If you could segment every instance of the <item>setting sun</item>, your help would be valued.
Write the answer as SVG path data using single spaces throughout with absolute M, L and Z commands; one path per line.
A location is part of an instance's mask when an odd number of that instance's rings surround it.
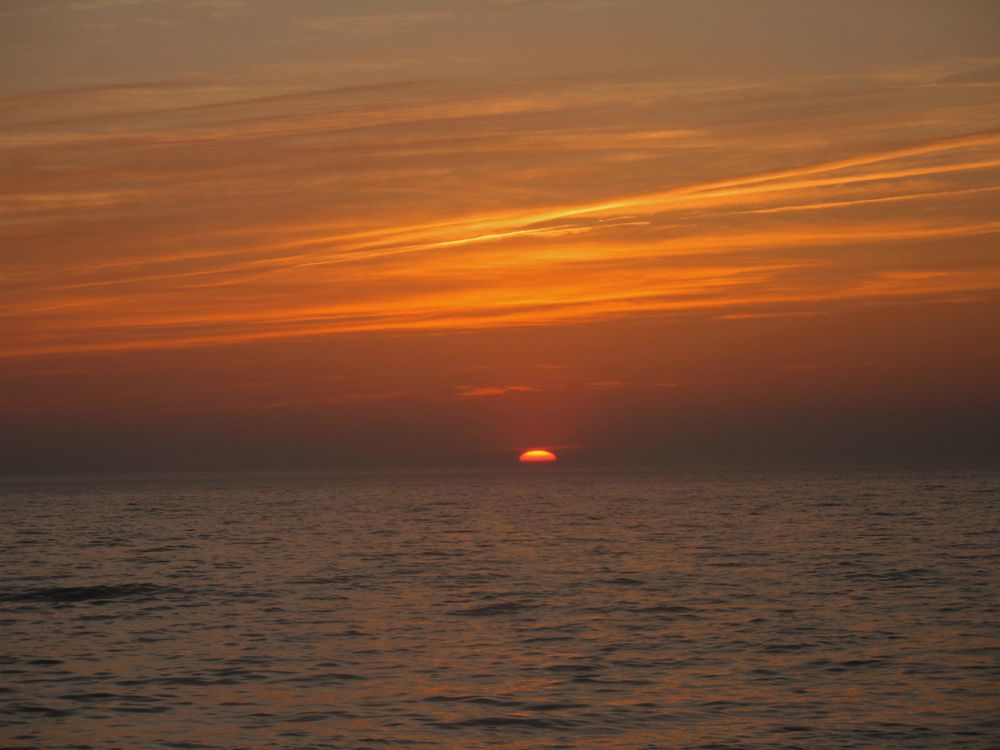
M 556 455 L 551 451 L 540 449 L 526 450 L 520 455 L 519 460 L 522 463 L 542 463 L 553 462 L 557 460 Z

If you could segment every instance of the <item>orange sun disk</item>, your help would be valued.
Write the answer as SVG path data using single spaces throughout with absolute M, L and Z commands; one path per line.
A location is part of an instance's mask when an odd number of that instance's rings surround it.
M 519 460 L 522 463 L 544 463 L 556 461 L 557 459 L 556 455 L 550 451 L 539 449 L 526 450 L 520 455 Z

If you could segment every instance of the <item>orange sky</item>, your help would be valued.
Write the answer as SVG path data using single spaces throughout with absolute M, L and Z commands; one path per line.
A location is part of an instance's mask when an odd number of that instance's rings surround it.
M 0 199 L 0 417 L 5 423 L 0 470 L 11 472 L 504 465 L 526 447 L 554 447 L 565 464 L 739 465 L 981 463 L 996 459 L 1000 198 L 1000 6 L 987 2 L 798 3 L 658 2 L 636 0 L 284 3 L 243 0 L 11 0 L 1 8 Z

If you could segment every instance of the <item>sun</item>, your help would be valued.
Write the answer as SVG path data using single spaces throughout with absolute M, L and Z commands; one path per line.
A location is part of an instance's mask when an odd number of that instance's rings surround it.
M 548 463 L 556 461 L 557 457 L 553 452 L 542 449 L 531 449 L 520 453 L 519 462 L 524 463 Z

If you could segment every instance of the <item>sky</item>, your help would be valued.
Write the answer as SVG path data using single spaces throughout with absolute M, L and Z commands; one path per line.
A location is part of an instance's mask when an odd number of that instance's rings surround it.
M 565 467 L 995 466 L 1000 455 L 1000 4 L 989 0 L 757 0 L 0 0 L 0 473 L 511 467 L 525 448 L 551 448 Z

